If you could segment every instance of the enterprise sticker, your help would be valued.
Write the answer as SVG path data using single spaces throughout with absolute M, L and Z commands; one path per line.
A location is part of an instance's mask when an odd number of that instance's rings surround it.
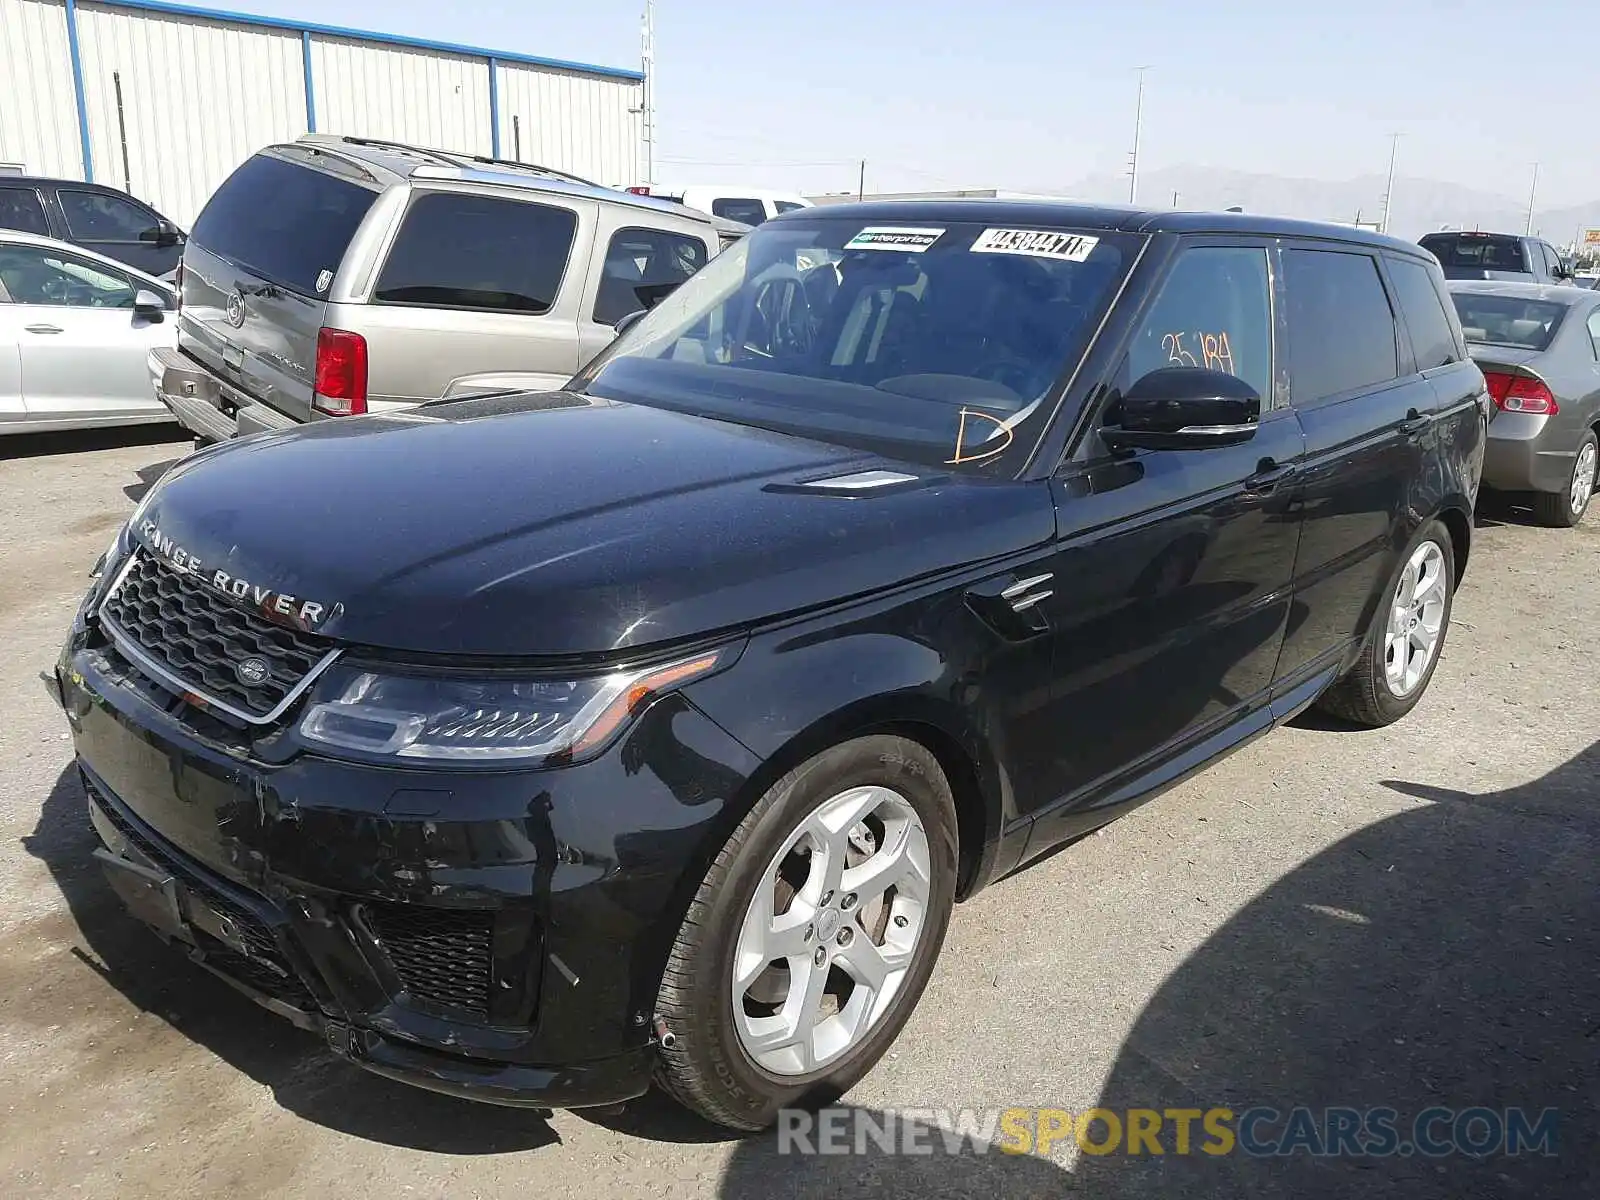
M 863 228 L 846 243 L 843 249 L 850 250 L 871 249 L 921 253 L 934 244 L 946 230 L 940 228 L 881 226 Z
M 1051 231 L 992 228 L 984 231 L 972 245 L 971 251 L 977 253 L 1002 253 L 1024 255 L 1081 263 L 1087 259 L 1099 242 L 1098 237 Z

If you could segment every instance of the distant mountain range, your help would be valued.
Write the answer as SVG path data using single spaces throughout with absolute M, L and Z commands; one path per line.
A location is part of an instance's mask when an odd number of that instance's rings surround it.
M 1177 166 L 1140 173 L 1138 203 L 1152 207 L 1169 206 L 1176 191 L 1180 208 L 1216 210 L 1239 206 L 1247 212 L 1343 222 L 1380 220 L 1386 178 L 1379 174 L 1342 181 L 1300 179 L 1196 166 Z M 1520 233 L 1527 220 L 1526 200 L 1446 182 L 1401 176 L 1395 181 L 1389 232 L 1411 240 L 1446 226 Z M 1580 227 L 1600 227 L 1599 198 L 1585 205 L 1535 210 L 1534 231 L 1559 247 L 1571 242 Z M 1073 198 L 1103 202 L 1126 202 L 1128 182 L 1126 175 L 1090 177 L 1060 191 Z

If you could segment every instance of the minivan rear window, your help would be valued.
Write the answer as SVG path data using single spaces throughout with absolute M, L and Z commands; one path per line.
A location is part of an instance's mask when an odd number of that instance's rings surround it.
M 244 162 L 215 192 L 195 223 L 190 239 L 207 250 L 260 277 L 303 294 L 315 295 L 327 290 L 323 272 L 335 272 L 357 230 L 377 197 L 377 192 L 329 173 L 292 163 L 271 154 L 259 154 Z
M 1427 235 L 1419 243 L 1435 255 L 1445 268 L 1464 268 L 1528 273 L 1531 269 L 1525 259 L 1523 245 L 1520 239 L 1508 236 L 1463 233 Z

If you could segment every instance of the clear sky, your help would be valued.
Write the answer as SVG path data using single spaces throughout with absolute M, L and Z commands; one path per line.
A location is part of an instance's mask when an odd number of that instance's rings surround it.
M 854 189 L 858 159 L 866 158 L 869 191 L 973 185 L 1042 190 L 1124 170 L 1132 136 L 1136 66 L 1148 64 L 1142 168 L 1192 164 L 1329 180 L 1385 171 L 1392 132 L 1401 132 L 1400 172 L 1524 198 L 1534 161 L 1540 162 L 1540 208 L 1600 199 L 1600 73 L 1593 61 L 1594 0 L 1345 0 L 1337 4 L 1289 0 L 1134 0 L 1092 4 L 1023 0 L 793 0 L 787 3 L 657 0 L 657 178 L 670 182 L 747 181 L 810 191 Z M 203 3 L 618 66 L 638 65 L 642 0 L 198 0 Z

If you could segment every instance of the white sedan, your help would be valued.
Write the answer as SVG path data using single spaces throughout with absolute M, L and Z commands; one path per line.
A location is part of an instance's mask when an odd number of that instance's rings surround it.
M 150 349 L 176 344 L 176 296 L 171 286 L 102 255 L 49 238 L 0 229 L 0 434 L 171 421 L 171 415 L 152 392 L 146 362 Z

